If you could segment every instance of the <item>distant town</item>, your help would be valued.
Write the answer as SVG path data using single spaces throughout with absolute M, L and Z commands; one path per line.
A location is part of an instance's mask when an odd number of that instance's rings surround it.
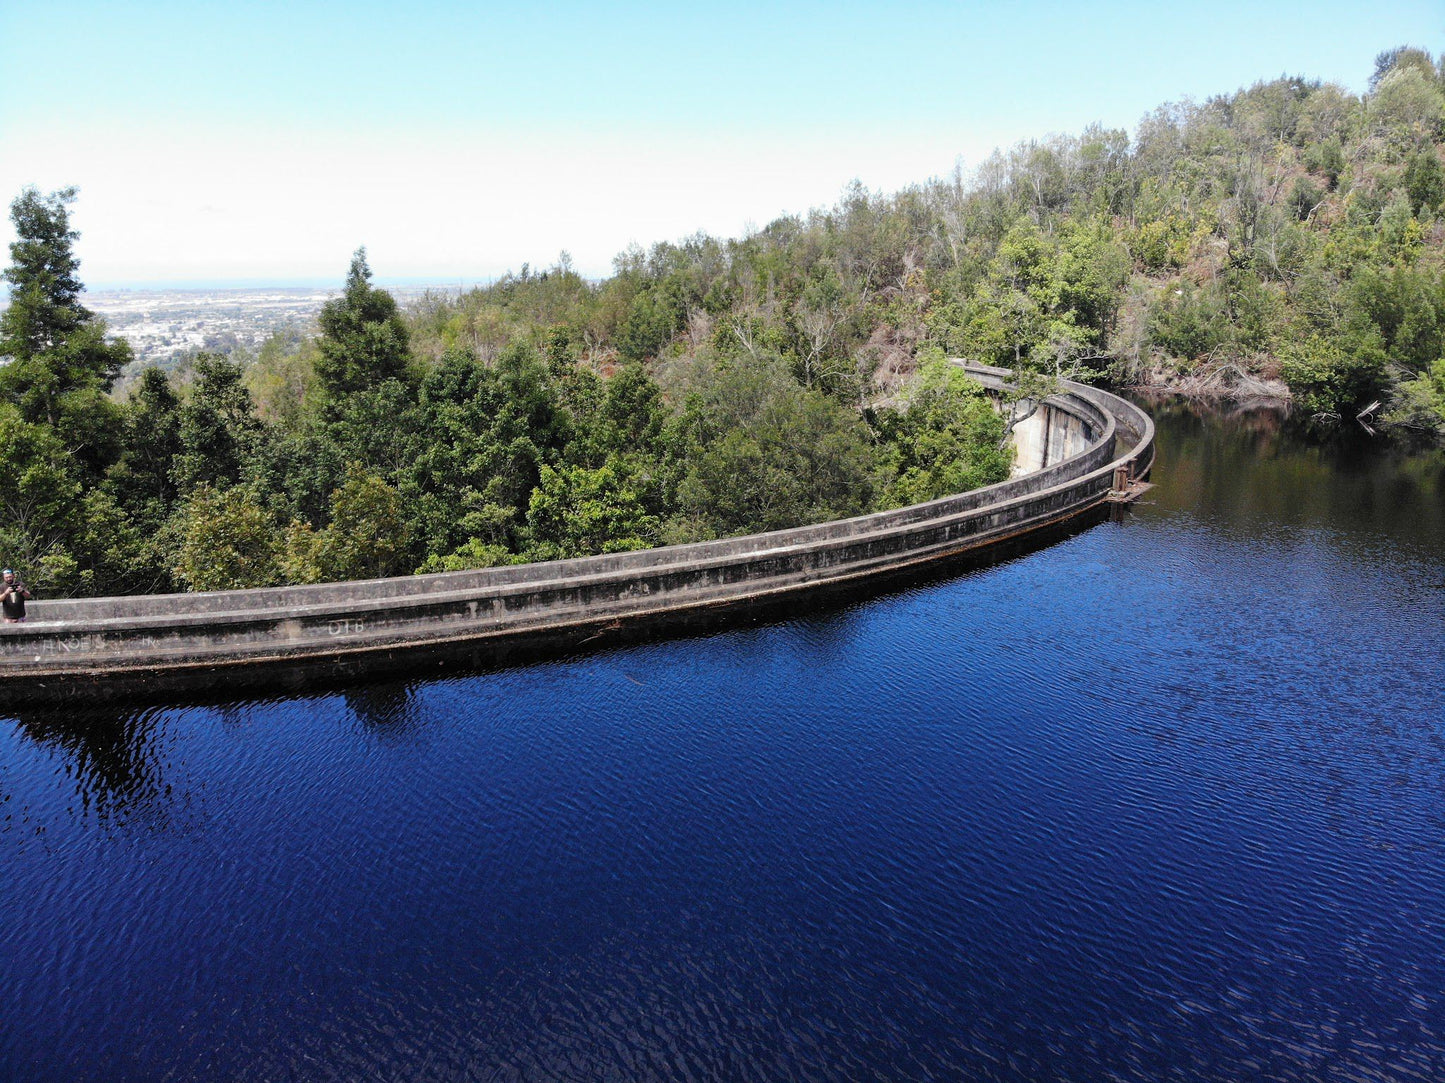
M 110 337 L 128 339 L 134 352 L 136 370 L 152 365 L 172 370 L 201 350 L 227 354 L 257 350 L 273 334 L 307 335 L 314 332 L 316 316 L 324 303 L 339 292 L 339 288 L 295 288 L 145 289 L 87 291 L 82 302 L 105 319 Z M 456 285 L 387 287 L 402 305 L 429 292 L 456 292 Z

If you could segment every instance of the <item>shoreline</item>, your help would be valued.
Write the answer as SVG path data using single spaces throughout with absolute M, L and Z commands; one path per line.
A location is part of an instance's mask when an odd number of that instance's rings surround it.
M 1007 546 L 1128 495 L 1148 473 L 1154 458 L 1154 428 L 1148 412 L 1107 391 L 1073 383 L 1046 403 L 1079 423 L 1042 425 L 1030 444 L 1039 468 L 995 485 L 909 507 L 767 533 L 670 547 L 472 571 L 256 590 L 47 602 L 35 620 L 0 633 L 0 675 L 24 675 L 25 706 L 82 699 L 133 699 L 195 686 L 234 688 L 279 680 L 293 689 L 329 675 L 354 680 L 429 664 L 488 665 L 525 648 L 574 648 L 608 638 L 628 625 L 708 625 L 720 611 L 754 608 L 831 589 L 862 596 L 872 584 L 951 558 Z M 996 391 L 1005 385 L 1002 371 L 968 364 L 968 373 Z

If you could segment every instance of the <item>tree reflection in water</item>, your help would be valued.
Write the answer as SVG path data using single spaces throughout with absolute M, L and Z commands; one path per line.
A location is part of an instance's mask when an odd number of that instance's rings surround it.
M 380 737 L 396 739 L 413 733 L 418 725 L 415 685 L 408 682 L 386 682 L 375 684 L 357 686 L 343 691 L 344 701 L 351 712 L 366 730 Z
M 73 778 L 84 812 L 104 818 L 120 818 L 165 816 L 172 797 L 172 787 L 164 778 L 164 763 L 158 752 L 157 730 L 161 728 L 166 709 L 96 709 L 25 713 L 16 718 L 20 732 L 40 746 L 61 754 L 66 775 Z

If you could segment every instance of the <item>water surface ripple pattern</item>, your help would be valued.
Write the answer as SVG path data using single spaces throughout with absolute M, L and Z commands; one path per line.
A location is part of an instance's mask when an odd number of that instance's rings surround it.
M 111 1080 L 1431 1080 L 1445 1073 L 1445 459 L 1307 448 L 1263 414 L 1223 420 L 1164 410 L 1152 504 L 1005 565 L 785 622 L 463 678 L 373 686 L 337 695 L 16 718 L 0 723 L 0 1079 Z

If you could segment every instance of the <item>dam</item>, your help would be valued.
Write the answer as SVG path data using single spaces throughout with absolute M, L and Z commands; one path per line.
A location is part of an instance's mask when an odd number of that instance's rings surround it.
M 1154 457 L 1154 426 L 1147 413 L 1115 394 L 1069 382 L 1016 431 L 1023 472 L 992 486 L 920 504 L 854 518 L 720 540 L 526 565 L 384 579 L 238 591 L 34 602 L 32 620 L 0 632 L 0 675 L 9 678 L 17 707 L 83 700 L 112 700 L 221 689 L 304 687 L 315 680 L 353 680 L 449 665 L 486 666 L 533 653 L 565 651 L 659 629 L 706 626 L 730 614 L 773 607 L 803 596 L 854 591 L 963 554 L 980 554 L 1070 521 L 1118 494 L 1123 485 L 1147 475 Z M 961 361 L 967 372 L 995 394 L 1005 388 L 1006 371 Z

